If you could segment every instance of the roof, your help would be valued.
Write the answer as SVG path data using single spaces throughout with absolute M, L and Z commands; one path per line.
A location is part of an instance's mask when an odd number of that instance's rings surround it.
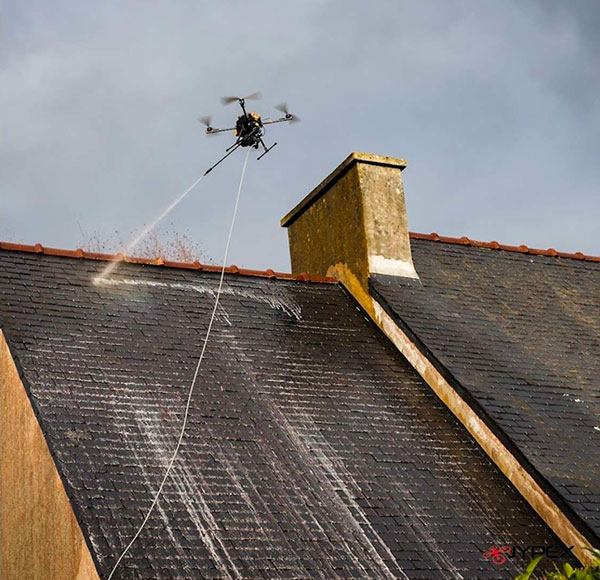
M 597 258 L 580 255 L 567 255 L 508 247 L 512 251 L 496 251 L 479 242 L 437 243 L 434 237 L 413 236 L 411 248 L 420 283 L 396 277 L 376 275 L 371 280 L 372 292 L 380 303 L 432 358 L 443 372 L 462 388 L 461 392 L 500 433 L 514 451 L 587 537 L 597 545 L 600 531 L 600 440 L 600 264 Z
M 501 570 L 481 557 L 491 545 L 558 545 L 559 541 L 500 473 L 454 417 L 339 284 L 304 284 L 291 280 L 227 274 L 220 307 L 192 403 L 188 431 L 162 499 L 119 574 L 119 578 L 299 577 L 504 578 L 517 572 L 522 562 L 509 561 Z M 105 575 L 136 529 L 149 506 L 176 441 L 185 399 L 213 304 L 219 274 L 209 271 L 125 263 L 105 283 L 93 284 L 103 262 L 6 249 L 0 253 L 0 326 L 5 334 L 100 574 Z

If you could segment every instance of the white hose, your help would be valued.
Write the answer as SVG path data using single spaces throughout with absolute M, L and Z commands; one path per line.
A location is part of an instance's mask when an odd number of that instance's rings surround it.
M 195 385 L 197 378 L 204 356 L 215 317 L 218 306 L 223 283 L 230 243 L 235 222 L 243 183 L 250 151 L 249 149 L 245 159 L 236 198 L 232 217 L 224 253 L 219 283 L 212 312 L 204 341 L 189 390 L 182 424 L 178 440 L 174 451 L 163 478 L 153 500 L 148 512 L 132 539 L 122 552 L 112 569 L 107 580 L 111 580 L 120 563 L 133 545 L 143 530 L 151 515 L 157 503 L 172 469 L 182 443 L 187 423 L 190 406 Z M 183 198 L 185 194 L 180 197 Z

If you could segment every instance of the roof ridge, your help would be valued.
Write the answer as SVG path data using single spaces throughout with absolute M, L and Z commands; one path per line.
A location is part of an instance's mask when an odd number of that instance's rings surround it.
M 437 233 L 425 234 L 413 232 L 409 232 L 410 238 L 415 239 L 433 241 L 445 243 L 464 245 L 475 247 L 484 248 L 536 255 L 574 259 L 593 262 L 600 262 L 600 256 L 587 255 L 580 252 L 570 253 L 557 251 L 553 248 L 543 249 L 530 248 L 525 245 L 514 246 L 501 244 L 496 241 L 487 242 L 472 240 L 465 236 L 459 238 L 443 236 L 438 235 Z
M 208 272 L 221 272 L 222 266 L 203 264 L 198 261 L 190 262 L 181 262 L 166 260 L 159 258 L 147 258 L 132 256 L 125 256 L 119 253 L 113 254 L 89 252 L 82 249 L 70 250 L 46 247 L 41 244 L 31 245 L 6 242 L 0 242 L 0 250 L 9 251 L 16 251 L 79 259 L 86 259 L 112 262 L 116 261 L 128 263 L 149 265 L 183 269 L 198 270 Z M 307 272 L 296 274 L 277 272 L 271 269 L 259 270 L 240 268 L 236 265 L 225 267 L 225 273 L 247 276 L 290 280 L 320 283 L 338 283 L 337 279 L 332 277 L 311 275 Z
M 222 267 L 200 263 L 199 261 L 189 262 L 180 262 L 155 258 L 148 258 L 132 256 L 125 256 L 119 253 L 115 254 L 89 252 L 82 249 L 70 250 L 46 247 L 39 243 L 34 245 L 20 244 L 0 241 L 0 250 L 28 252 L 62 257 L 108 261 L 122 261 L 128 263 L 140 264 L 214 272 L 220 272 Z M 593 262 L 600 262 L 600 256 L 587 255 L 580 252 L 570 253 L 557 251 L 553 248 L 545 249 L 530 248 L 525 245 L 514 246 L 501 244 L 496 241 L 486 242 L 471 239 L 465 236 L 458 238 L 438 235 L 437 233 L 426 234 L 414 232 L 409 232 L 410 239 L 415 239 L 462 245 L 536 255 L 565 258 Z M 311 275 L 307 272 L 296 274 L 277 272 L 271 269 L 259 270 L 240 268 L 236 265 L 232 265 L 225 268 L 226 273 L 250 276 L 313 282 L 320 283 L 336 283 L 337 279 L 332 277 Z

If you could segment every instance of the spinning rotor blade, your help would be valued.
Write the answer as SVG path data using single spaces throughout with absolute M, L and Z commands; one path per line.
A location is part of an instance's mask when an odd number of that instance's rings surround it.
M 208 135 L 212 135 L 221 131 L 221 130 L 216 129 L 211 126 L 211 120 L 212 120 L 211 116 L 202 116 L 197 119 L 200 123 L 201 123 L 206 126 L 206 134 Z
M 220 98 L 222 105 L 227 105 L 236 101 L 242 100 L 257 100 L 262 98 L 262 93 L 259 91 L 251 94 L 245 97 L 229 96 L 225 96 Z
M 288 107 L 286 103 L 282 103 L 280 104 L 275 106 L 276 109 L 284 113 L 287 120 L 291 123 L 300 121 L 301 119 L 295 115 L 291 114 L 288 109 Z
M 230 96 L 225 96 L 220 98 L 221 102 L 223 105 L 227 105 L 234 102 L 238 101 L 239 99 L 238 97 Z

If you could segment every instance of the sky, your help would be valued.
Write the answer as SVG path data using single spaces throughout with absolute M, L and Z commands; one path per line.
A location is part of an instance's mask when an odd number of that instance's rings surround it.
M 268 128 L 267 140 L 279 145 L 260 162 L 251 153 L 228 262 L 247 267 L 289 271 L 287 236 L 278 221 L 354 150 L 403 158 L 409 163 L 403 174 L 410 230 L 600 255 L 600 6 L 598 2 L 449 0 L 237 1 L 161 0 L 83 2 L 76 0 L 4 0 L 0 60 L 0 239 L 70 249 L 86 245 L 113 251 L 153 219 L 222 155 L 231 138 L 205 135 L 197 116 L 212 115 L 214 126 L 230 126 L 237 113 L 235 106 L 222 107 L 218 97 L 262 91 L 264 96 L 251 107 L 265 116 L 278 114 L 272 106 L 285 100 L 303 122 Z M 220 264 L 245 152 L 239 151 L 205 179 L 161 224 L 161 236 L 181 235 L 208 261 Z

